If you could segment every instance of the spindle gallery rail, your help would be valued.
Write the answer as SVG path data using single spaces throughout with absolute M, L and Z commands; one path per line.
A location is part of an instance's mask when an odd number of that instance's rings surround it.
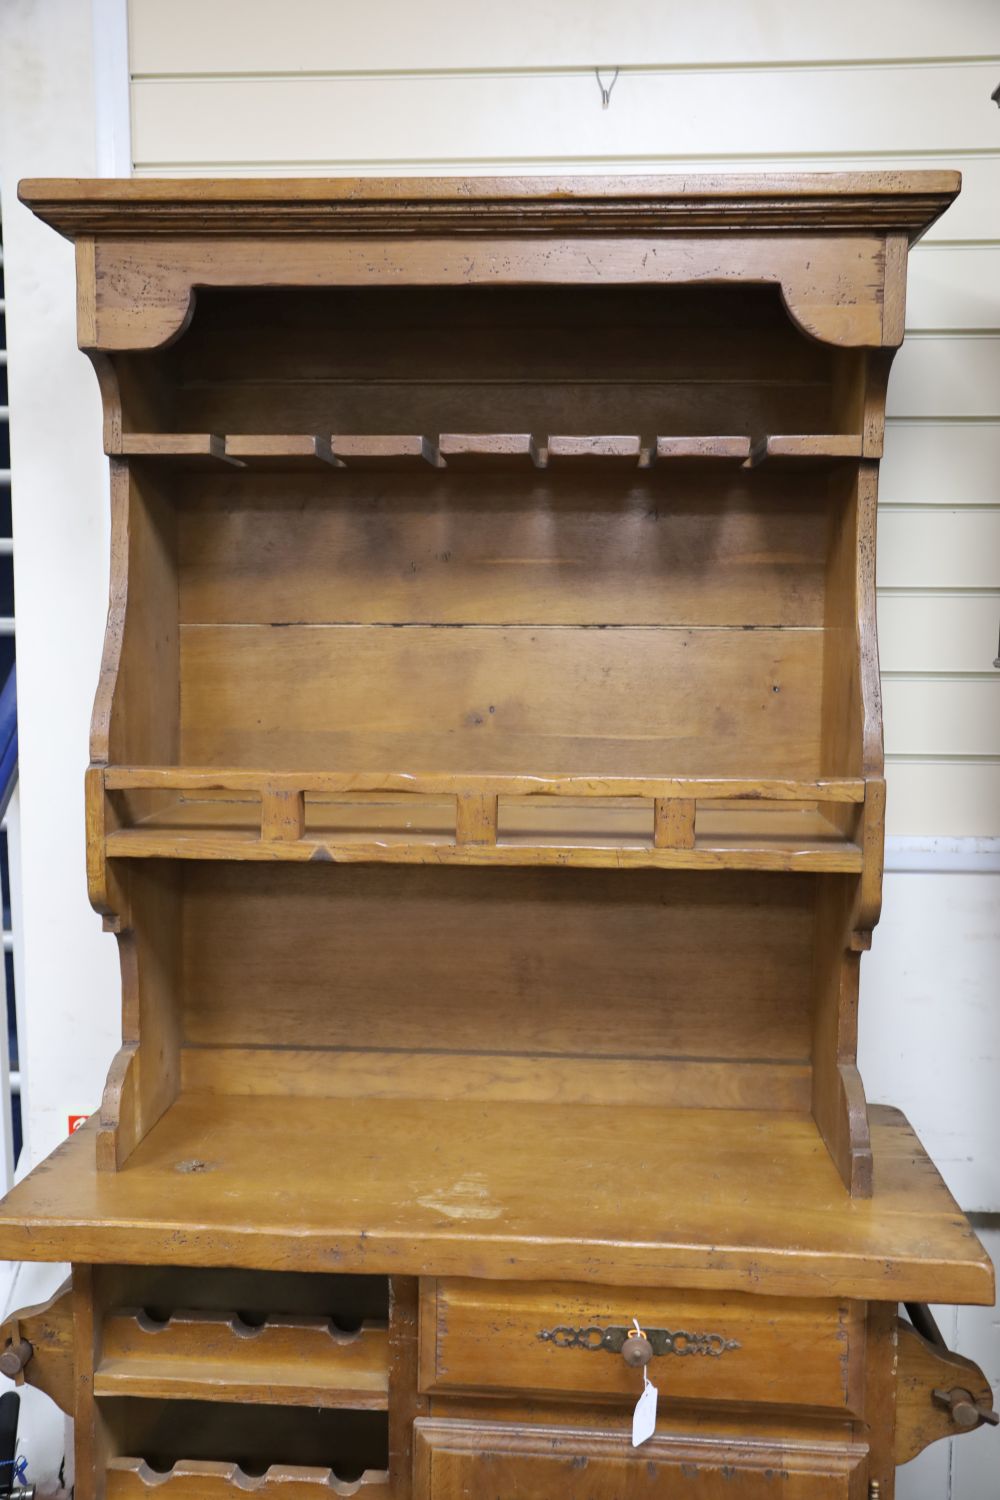
M 782 778 L 481 775 L 445 773 L 269 771 L 237 768 L 94 766 L 89 774 L 92 815 L 103 822 L 105 851 L 108 856 L 363 861 L 662 866 L 679 868 L 792 869 L 856 872 L 862 868 L 862 827 L 869 784 L 862 778 L 786 779 Z M 597 838 L 576 820 L 505 836 L 500 812 L 507 797 L 520 807 L 546 799 L 580 799 L 575 803 L 632 812 L 626 831 L 612 824 Z M 405 808 L 394 816 L 383 807 L 378 831 L 337 830 L 336 813 L 372 805 L 379 796 L 437 809 L 451 801 L 452 815 L 433 828 L 414 828 Z M 697 828 L 699 805 L 715 814 L 759 809 L 755 827 L 718 825 L 702 834 Z M 133 819 L 121 794 L 174 792 L 179 800 Z M 858 807 L 856 837 L 819 817 L 819 807 Z M 309 827 L 307 797 L 325 800 L 323 829 Z M 643 807 L 649 811 L 644 834 L 635 820 Z

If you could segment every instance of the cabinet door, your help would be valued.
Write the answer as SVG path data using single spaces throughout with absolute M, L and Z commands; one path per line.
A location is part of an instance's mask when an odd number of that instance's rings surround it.
M 656 1437 L 634 1451 L 625 1435 L 443 1419 L 419 1419 L 416 1424 L 414 1500 L 469 1500 L 469 1496 L 493 1500 L 662 1500 L 682 1494 L 685 1500 L 851 1500 L 866 1500 L 867 1449 L 857 1445 L 778 1445 L 746 1439 L 710 1440 Z

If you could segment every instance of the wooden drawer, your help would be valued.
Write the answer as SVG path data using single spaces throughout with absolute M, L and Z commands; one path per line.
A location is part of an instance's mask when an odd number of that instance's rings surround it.
M 751 1439 L 707 1440 L 655 1437 L 635 1451 L 626 1436 L 552 1428 L 420 1419 L 415 1424 L 414 1500 L 461 1500 L 488 1496 L 490 1500 L 661 1500 L 679 1494 L 686 1500 L 863 1500 L 867 1494 L 867 1449 L 856 1445 L 822 1446 L 760 1443 Z
M 693 1291 L 655 1291 L 554 1284 L 494 1283 L 469 1279 L 441 1279 L 422 1283 L 420 1322 L 420 1387 L 424 1393 L 550 1394 L 573 1399 L 634 1401 L 642 1387 L 641 1373 L 627 1367 L 620 1351 L 627 1330 L 637 1318 L 657 1350 L 648 1369 L 665 1398 L 701 1402 L 760 1403 L 840 1412 L 860 1412 L 864 1344 L 863 1305 L 832 1300 L 786 1300 L 739 1294 L 719 1296 Z

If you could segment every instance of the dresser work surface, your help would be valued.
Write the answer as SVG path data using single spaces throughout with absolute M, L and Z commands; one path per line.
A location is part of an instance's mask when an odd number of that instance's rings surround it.
M 332 1112 L 328 1101 L 299 1100 L 293 1120 L 275 1099 L 186 1097 L 154 1128 L 121 1174 L 96 1172 L 92 1125 L 78 1132 L 8 1197 L 0 1216 L 0 1256 L 11 1258 L 83 1259 L 389 1273 L 398 1267 L 452 1275 L 533 1276 L 817 1296 L 834 1287 L 855 1298 L 895 1295 L 900 1301 L 990 1299 L 992 1265 L 900 1113 L 872 1108 L 877 1170 L 873 1199 L 844 1206 L 842 1188 L 809 1117 L 788 1115 L 778 1124 L 756 1112 L 634 1109 L 624 1122 L 612 1107 L 351 1100 Z
M 49 1303 L 12 1315 L 0 1336 L 0 1370 L 44 1389 L 74 1420 L 77 1500 L 308 1500 L 337 1494 L 403 1500 L 892 1500 L 896 1470 L 934 1441 L 998 1421 L 989 1384 L 975 1364 L 945 1348 L 926 1304 L 991 1302 L 994 1268 L 902 1114 L 867 1102 L 856 1060 L 859 968 L 880 914 L 885 800 L 874 575 L 878 475 L 890 365 L 901 340 L 908 250 L 960 190 L 954 172 L 711 178 L 28 182 L 21 198 L 76 246 L 79 338 L 100 384 L 112 498 L 111 596 L 86 779 L 88 892 L 122 958 L 122 1038 L 99 1111 L 0 1204 L 0 1257 L 70 1262 L 72 1279 Z

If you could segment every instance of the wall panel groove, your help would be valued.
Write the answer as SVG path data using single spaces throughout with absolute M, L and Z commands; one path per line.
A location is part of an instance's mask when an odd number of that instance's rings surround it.
M 315 157 L 377 161 L 399 153 L 401 125 L 410 159 L 449 157 L 459 140 L 465 158 L 662 156 L 702 158 L 736 152 L 743 158 L 787 151 L 790 119 L 794 119 L 797 152 L 837 150 L 845 152 L 996 150 L 997 140 L 989 93 L 996 84 L 996 63 L 948 63 L 914 66 L 686 73 L 655 69 L 621 76 L 608 111 L 602 110 L 594 72 L 424 75 L 194 78 L 133 81 L 133 150 L 138 165 L 196 159 L 204 146 L 203 119 L 211 110 L 214 158 L 234 163 L 301 158 L 304 142 Z M 927 87 L 933 81 L 935 109 L 927 109 Z M 948 138 L 941 139 L 941 121 L 947 121 Z
M 342 9 L 316 0 L 285 0 L 277 28 L 271 0 L 170 0 L 130 0 L 132 66 L 136 74 L 187 73 L 193 70 L 309 69 L 326 59 L 345 70 L 452 68 L 488 63 L 495 67 L 589 66 L 596 62 L 627 66 L 669 61 L 674 66 L 735 67 L 816 62 L 877 63 L 889 57 L 933 63 L 1000 53 L 1000 32 L 991 0 L 965 0 L 942 11 L 937 5 L 913 5 L 911 0 L 885 0 L 877 7 L 854 0 L 830 8 L 789 6 L 785 0 L 713 0 L 698 7 L 667 7 L 654 0 L 633 0 L 614 9 L 566 0 L 512 0 L 500 9 L 479 8 L 473 25 L 465 12 L 459 25 L 450 0 L 425 0 L 419 7 L 401 6 L 390 0 L 369 0 L 361 19 L 346 23 Z

